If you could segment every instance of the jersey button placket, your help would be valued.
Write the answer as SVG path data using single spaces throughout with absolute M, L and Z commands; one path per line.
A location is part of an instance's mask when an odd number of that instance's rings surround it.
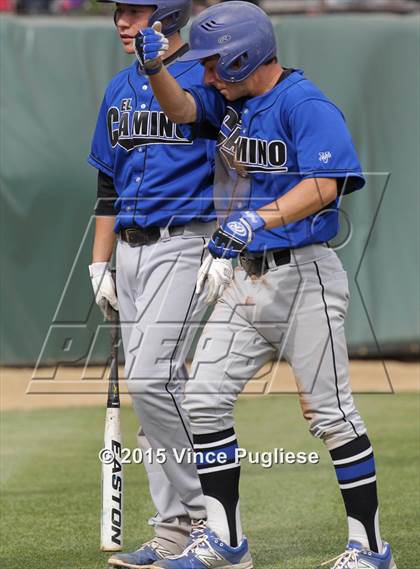
M 247 117 L 249 111 L 246 107 L 243 111 L 242 115 L 241 126 L 241 134 L 244 135 L 246 134 L 247 130 Z
M 143 111 L 149 106 L 144 102 L 140 104 L 140 110 Z M 145 150 L 143 147 L 139 147 L 137 152 L 143 155 L 144 155 Z M 144 84 L 143 86 L 142 84 L 142 90 L 145 91 L 148 89 L 148 86 Z M 136 181 L 140 181 L 140 179 L 136 179 Z
M 140 98 L 143 102 L 141 102 L 138 108 L 142 111 L 150 108 L 151 99 L 151 95 L 147 92 L 148 90 L 148 85 L 143 84 L 141 88 L 144 94 L 142 94 Z M 146 146 L 140 146 L 137 150 L 140 159 L 142 164 L 142 170 L 144 170 L 144 163 L 146 156 Z M 139 193 L 141 188 L 142 176 L 136 176 L 134 181 L 138 184 L 138 188 L 136 194 L 136 200 L 139 198 Z M 135 218 L 137 207 L 137 200 L 136 203 L 135 201 L 136 207 L 132 207 L 131 209 L 134 213 Z

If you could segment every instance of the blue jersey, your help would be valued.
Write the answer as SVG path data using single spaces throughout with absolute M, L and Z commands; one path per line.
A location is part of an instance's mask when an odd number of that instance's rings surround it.
M 215 182 L 215 199 L 220 201 L 228 188 L 234 199 L 231 203 L 238 209 L 257 209 L 276 200 L 306 178 L 336 178 L 341 190 L 347 193 L 363 187 L 365 182 L 361 172 L 361 167 L 342 113 L 317 87 L 304 77 L 301 70 L 293 70 L 270 91 L 260 96 L 229 102 L 214 87 L 196 86 L 188 89 L 197 103 L 197 123 L 205 121 L 219 128 L 218 155 Z M 338 232 L 338 221 L 337 200 L 324 210 L 297 222 L 273 229 L 258 231 L 248 250 L 256 252 L 266 249 L 298 247 L 325 242 L 333 238 Z
M 140 73 L 137 62 L 115 75 L 108 86 L 100 110 L 88 162 L 106 175 L 112 177 L 118 197 L 115 203 L 117 216 L 115 232 L 121 228 L 136 225 L 143 227 L 154 226 L 182 225 L 194 219 L 205 222 L 215 219 L 213 199 L 214 143 L 207 140 L 184 135 L 179 127 L 170 121 L 161 110 L 154 96 L 147 77 Z M 203 68 L 198 62 L 174 62 L 167 67 L 170 72 L 184 88 L 202 82 Z

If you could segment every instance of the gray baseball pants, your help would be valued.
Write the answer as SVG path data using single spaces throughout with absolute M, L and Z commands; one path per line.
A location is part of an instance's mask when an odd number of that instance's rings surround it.
M 142 448 L 165 449 L 165 463 L 161 466 L 145 461 L 152 497 L 158 512 L 153 522 L 164 535 L 168 524 L 175 524 L 183 534 L 188 533 L 181 521 L 190 518 L 197 519 L 206 517 L 204 498 L 195 465 L 186 459 L 180 463 L 174 456 L 173 450 L 192 449 L 192 439 L 188 417 L 181 405 L 185 382 L 188 376 L 185 367 L 185 360 L 196 329 L 206 307 L 195 293 L 196 278 L 202 260 L 207 239 L 214 229 L 214 224 L 193 223 L 187 225 L 184 234 L 170 237 L 162 231 L 164 237 L 155 244 L 138 247 L 132 247 L 119 239 L 117 246 L 117 281 L 122 337 L 125 356 L 125 375 L 135 411 L 142 427 L 138 442 Z
M 314 245 L 293 250 L 290 264 L 277 266 L 273 264 L 268 272 L 260 278 L 250 278 L 241 266 L 235 270 L 235 279 L 216 306 L 202 334 L 196 351 L 183 405 L 189 416 L 193 434 L 205 434 L 232 428 L 234 424 L 233 413 L 234 403 L 246 384 L 266 362 L 283 358 L 292 366 L 297 384 L 303 414 L 313 435 L 324 440 L 329 450 L 345 444 L 367 431 L 355 407 L 349 382 L 348 361 L 344 324 L 348 302 L 348 287 L 347 276 L 335 252 L 324 245 Z
M 194 434 L 212 433 L 234 427 L 233 408 L 239 393 L 265 363 L 283 357 L 292 365 L 297 383 L 302 410 L 312 434 L 323 439 L 330 450 L 344 444 L 367 431 L 354 405 L 349 383 L 347 351 L 344 324 L 348 301 L 347 276 L 336 254 L 322 244 L 293 251 L 290 265 L 274 266 L 261 278 L 250 278 L 240 266 L 235 271 L 235 280 L 216 305 L 200 338 L 194 358 L 190 379 L 185 385 L 185 396 L 179 393 L 178 402 L 188 414 Z M 183 484 L 197 481 L 195 472 L 190 473 L 188 466 L 183 464 L 175 485 L 171 473 L 180 465 L 172 465 L 169 474 L 166 466 L 146 464 L 152 498 L 159 512 L 153 520 L 158 536 L 185 532 L 185 520 L 193 514 L 185 505 Z M 139 436 L 139 446 L 145 450 L 149 446 L 147 430 Z M 138 415 L 142 416 L 140 399 L 133 393 L 134 404 Z M 195 310 L 194 323 L 201 319 L 202 305 Z M 204 498 L 200 493 L 200 505 L 204 508 Z M 168 443 L 165 434 L 164 441 L 160 446 L 166 447 Z M 187 444 L 182 434 L 179 444 Z M 184 369 L 181 374 L 182 380 L 186 377 Z M 183 415 L 186 425 L 189 420 Z

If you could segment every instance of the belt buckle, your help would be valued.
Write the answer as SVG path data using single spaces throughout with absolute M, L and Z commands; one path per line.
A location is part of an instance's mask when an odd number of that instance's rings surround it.
M 242 267 L 245 271 L 249 277 L 260 278 L 268 271 L 264 271 L 263 262 L 263 257 L 256 257 L 253 255 L 249 255 L 245 254 L 240 256 L 239 261 Z
M 133 245 L 137 244 L 137 242 L 135 238 L 137 234 L 137 230 L 134 228 L 128 228 L 125 230 L 126 238 L 126 239 L 129 245 L 133 246 Z

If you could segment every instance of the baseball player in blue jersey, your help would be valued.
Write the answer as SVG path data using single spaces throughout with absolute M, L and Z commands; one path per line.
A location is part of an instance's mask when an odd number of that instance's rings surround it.
M 98 170 L 98 198 L 92 263 L 89 268 L 96 300 L 106 317 L 110 308 L 119 310 L 125 359 L 125 374 L 135 410 L 142 428 L 138 438 L 141 449 L 174 449 L 180 452 L 192 448 L 192 438 L 187 417 L 180 404 L 182 385 L 187 376 L 184 364 L 194 329 L 189 327 L 192 322 L 199 323 L 206 302 L 214 301 L 233 276 L 229 260 L 213 261 L 204 248 L 216 226 L 213 199 L 214 142 L 185 135 L 177 125 L 166 117 L 153 95 L 147 76 L 149 72 L 136 59 L 133 64 L 116 75 L 108 85 L 100 110 L 88 161 Z M 195 464 L 178 460 L 168 450 L 163 466 L 155 459 L 145 460 L 152 496 L 158 512 L 152 520 L 157 535 L 133 554 L 114 555 L 108 562 L 117 567 L 143 567 L 167 556 L 183 552 L 193 523 L 206 517 L 205 502 Z M 203 69 L 198 61 L 179 62 L 179 57 L 188 49 L 178 31 L 188 22 L 192 0 L 155 0 L 151 6 L 146 0 L 131 0 L 130 4 L 117 2 L 114 19 L 125 53 L 134 54 L 134 39 L 141 29 L 162 21 L 164 34 L 158 34 L 162 42 L 160 54 L 168 71 L 185 88 L 203 81 Z M 203 295 L 195 295 L 196 280 L 206 253 L 205 269 L 212 275 Z M 116 274 L 118 299 L 108 266 L 116 241 Z
M 330 453 L 347 513 L 349 538 L 345 551 L 327 565 L 339 569 L 396 569 L 389 544 L 380 539 L 375 466 L 371 444 L 351 394 L 344 324 L 348 301 L 347 276 L 335 252 L 327 244 L 338 233 L 338 196 L 361 189 L 366 182 L 341 111 L 300 70 L 283 68 L 276 58 L 276 40 L 271 22 L 262 10 L 246 2 L 233 1 L 208 8 L 193 23 L 190 35 L 191 49 L 182 60 L 202 60 L 206 85 L 182 87 L 163 67 L 158 54 L 162 40 L 153 29 L 144 30 L 139 52 L 145 66 L 151 70 L 150 83 L 163 109 L 172 120 L 181 124 L 211 124 L 219 130 L 215 183 L 215 199 L 231 194 L 231 204 L 222 212 L 223 220 L 207 245 L 214 258 L 239 258 L 233 282 L 216 305 L 202 335 L 194 358 L 192 378 L 187 385 L 184 406 L 190 417 L 195 447 L 205 455 L 198 465 L 209 518 L 181 556 L 156 562 L 156 566 L 166 569 L 203 569 L 211 567 L 250 567 L 248 544 L 241 531 L 239 508 L 237 444 L 232 413 L 236 398 L 248 380 L 266 363 L 281 356 L 291 364 L 298 385 L 302 409 L 312 434 L 324 441 Z M 209 457 L 217 453 L 216 462 Z

